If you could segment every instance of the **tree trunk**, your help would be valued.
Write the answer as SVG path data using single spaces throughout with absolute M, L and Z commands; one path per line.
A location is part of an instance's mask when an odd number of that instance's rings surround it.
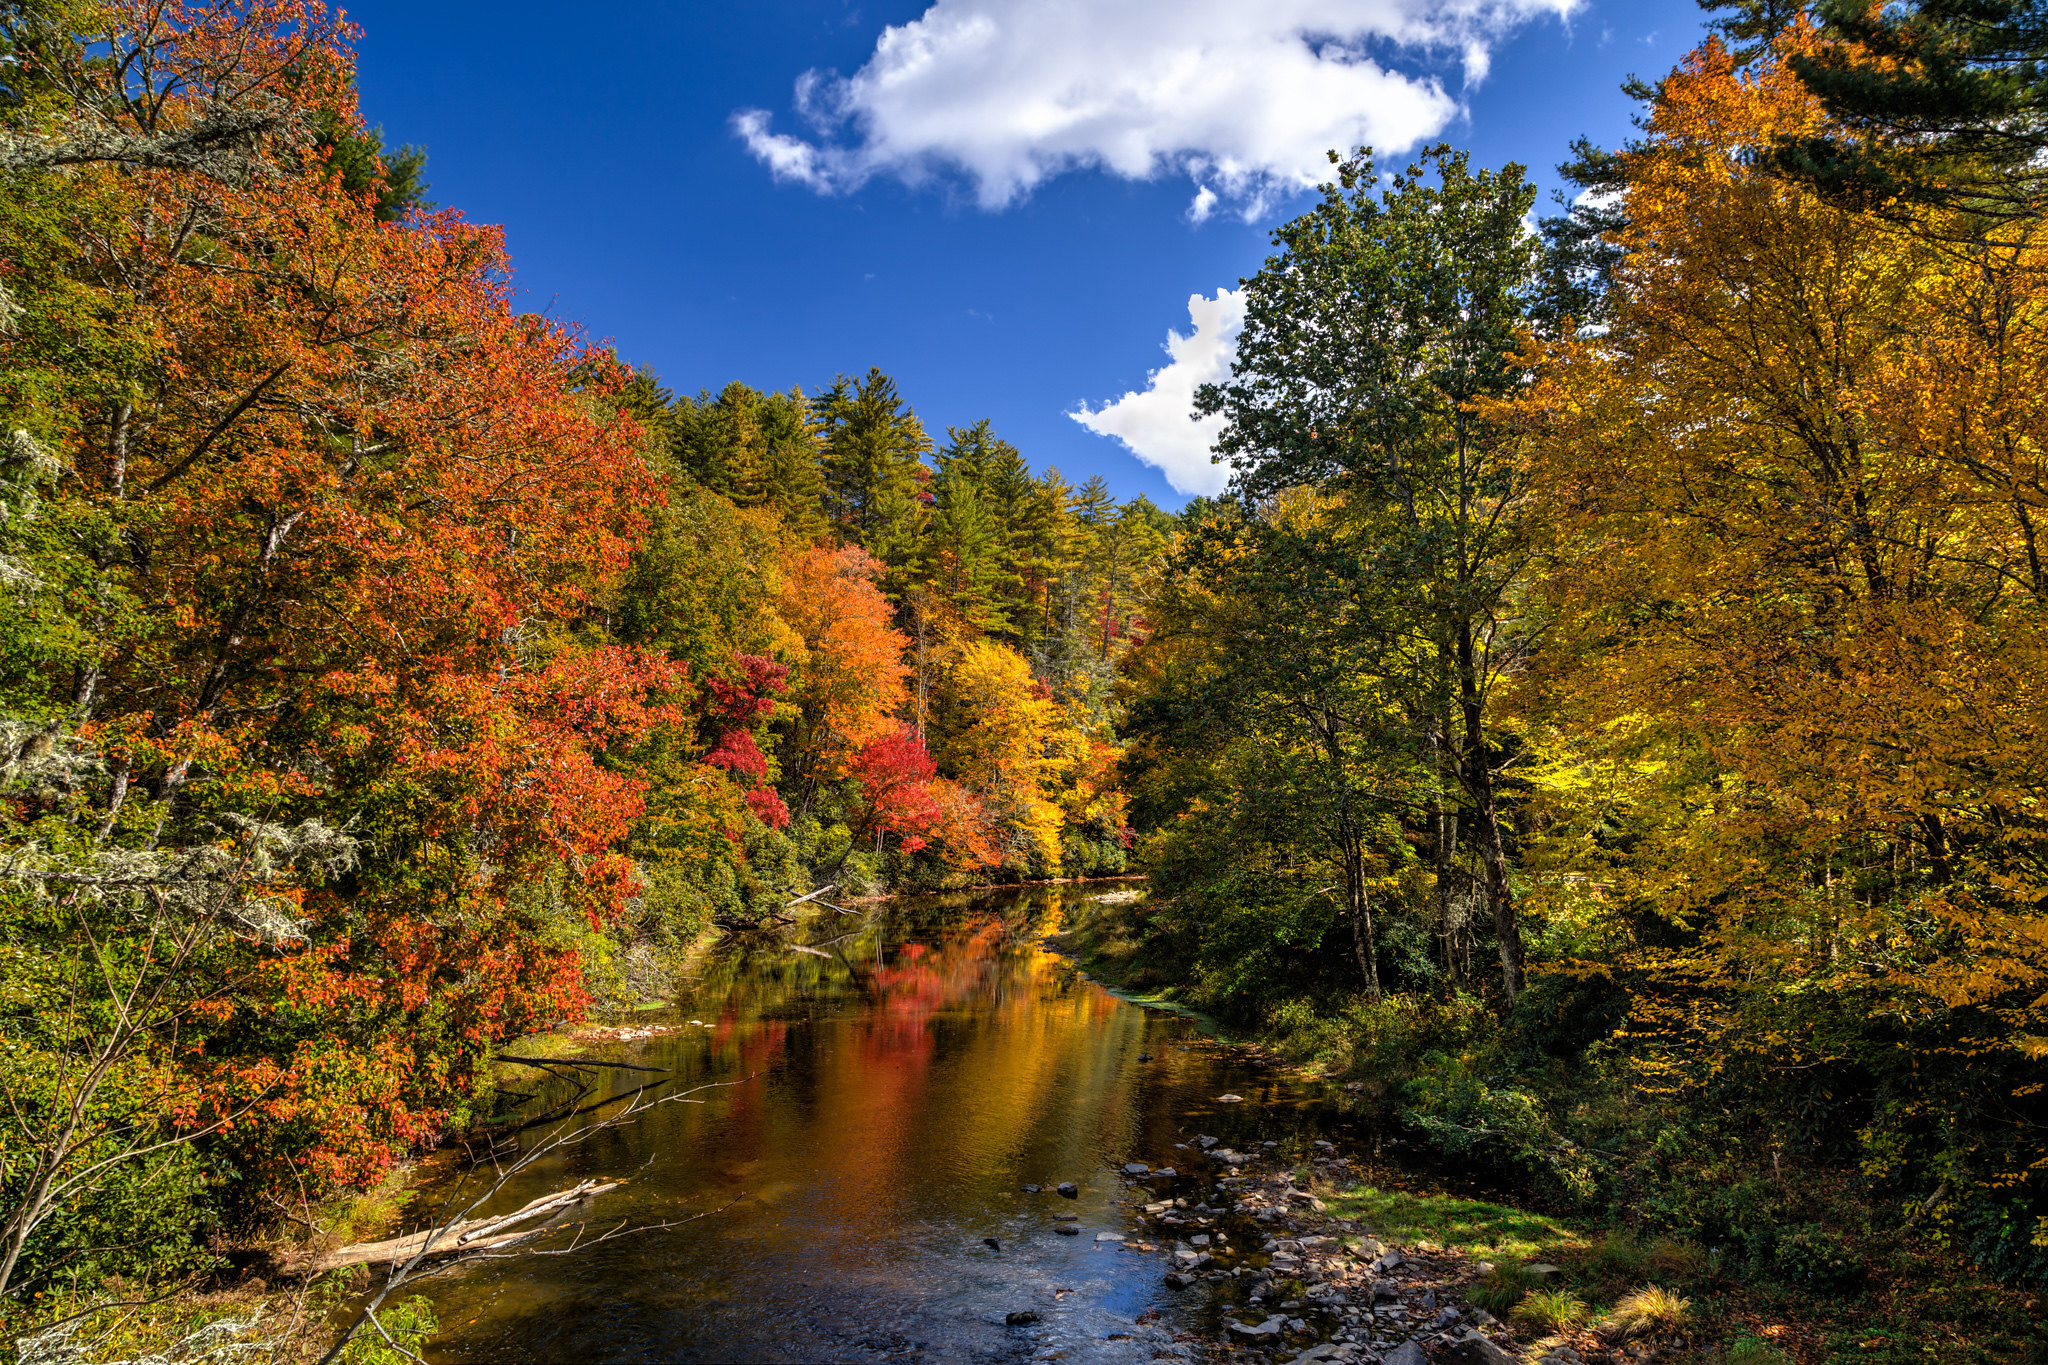
M 1524 981 L 1524 955 L 1517 910 L 1512 898 L 1483 723 L 1483 700 L 1478 686 L 1476 650 L 1469 624 L 1461 624 L 1456 642 L 1461 705 L 1464 723 L 1463 779 L 1475 816 L 1475 837 L 1484 860 L 1486 889 L 1497 937 L 1506 1005 L 1512 1005 Z
M 1347 808 L 1341 815 L 1342 831 L 1341 837 L 1347 912 L 1351 927 L 1355 954 L 1364 979 L 1369 999 L 1376 1003 L 1383 997 L 1377 972 L 1375 935 L 1370 906 L 1364 890 L 1363 857 L 1361 845 Z

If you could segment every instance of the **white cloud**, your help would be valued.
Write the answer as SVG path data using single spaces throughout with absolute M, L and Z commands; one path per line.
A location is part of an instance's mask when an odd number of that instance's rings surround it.
M 919 19 L 885 29 L 867 63 L 851 77 L 811 71 L 797 81 L 796 107 L 818 132 L 816 141 L 773 131 L 770 113 L 752 108 L 733 115 L 733 130 L 774 175 L 822 191 L 848 191 L 883 173 L 916 185 L 945 172 L 965 173 L 983 208 L 1002 208 L 1064 170 L 1093 167 L 1134 180 L 1180 170 L 1205 187 L 1189 216 L 1199 222 L 1222 197 L 1253 218 L 1279 193 L 1311 186 L 1328 173 L 1324 152 L 1367 143 L 1395 155 L 1440 132 L 1461 109 L 1438 75 L 1383 65 L 1396 56 L 1413 67 L 1456 62 L 1467 85 L 1484 78 L 1493 48 L 1519 25 L 1542 15 L 1569 16 L 1584 0 L 935 0 Z
M 1222 491 L 1230 477 L 1227 466 L 1211 463 L 1211 447 L 1223 429 L 1221 416 L 1194 418 L 1193 395 L 1200 384 L 1228 379 L 1245 313 L 1245 292 L 1220 288 L 1213 300 L 1196 293 L 1187 300 L 1194 331 L 1186 337 L 1170 329 L 1165 347 L 1170 363 L 1150 373 L 1145 391 L 1132 391 L 1093 411 L 1085 404 L 1068 415 L 1092 431 L 1118 439 L 1142 461 L 1161 470 L 1172 487 L 1179 493 L 1213 495 Z

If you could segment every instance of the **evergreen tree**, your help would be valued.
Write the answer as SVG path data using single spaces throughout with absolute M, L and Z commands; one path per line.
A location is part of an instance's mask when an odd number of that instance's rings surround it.
M 823 447 L 823 461 L 828 511 L 843 533 L 893 569 L 902 566 L 914 555 L 928 473 L 922 461 L 932 443 L 914 412 L 901 399 L 894 381 L 878 368 L 873 368 L 858 382 L 841 375 L 817 401 L 816 410 Z

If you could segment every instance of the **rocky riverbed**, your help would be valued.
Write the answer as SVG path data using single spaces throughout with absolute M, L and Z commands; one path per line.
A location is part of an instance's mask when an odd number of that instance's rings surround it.
M 1281 1162 L 1275 1142 L 1238 1152 L 1205 1134 L 1176 1147 L 1175 1166 L 1155 1171 L 1135 1164 L 1125 1168 L 1134 1190 L 1160 1194 L 1143 1203 L 1142 1216 L 1152 1240 L 1131 1243 L 1130 1250 L 1167 1253 L 1166 1284 L 1186 1295 L 1209 1295 L 1213 1328 L 1179 1337 L 1212 1357 L 1361 1365 L 1484 1365 L 1531 1360 L 1547 1365 L 1640 1365 L 1658 1355 L 1651 1343 L 1609 1343 L 1590 1330 L 1530 1342 L 1466 1297 L 1493 1267 L 1454 1250 L 1425 1243 L 1397 1246 L 1325 1202 L 1363 1183 L 1363 1172 L 1329 1142 L 1316 1142 L 1314 1155 L 1300 1164 Z M 1562 1274 L 1555 1266 L 1529 1266 L 1537 1278 Z M 1167 1195 L 1192 1184 L 1200 1193 Z

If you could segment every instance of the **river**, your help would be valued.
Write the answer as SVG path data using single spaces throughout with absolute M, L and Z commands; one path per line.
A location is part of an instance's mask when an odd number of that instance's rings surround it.
M 679 1029 L 663 1036 L 590 1045 L 588 1054 L 670 1070 L 675 1078 L 653 1096 L 722 1081 L 550 1156 L 516 1177 L 482 1212 L 508 1210 L 586 1177 L 627 1178 L 583 1213 L 593 1229 L 704 1217 L 555 1256 L 516 1255 L 424 1283 L 444 1328 L 428 1353 L 433 1365 L 527 1361 L 1147 1361 L 1188 1356 L 1175 1334 L 1222 1310 L 1211 1284 L 1178 1291 L 1163 1283 L 1171 1245 L 1147 1238 L 1138 1207 L 1148 1200 L 1206 1194 L 1214 1185 L 1188 1177 L 1134 1185 L 1121 1174 L 1125 1162 L 1188 1167 L 1196 1134 L 1281 1158 L 1319 1136 L 1343 1136 L 1322 1087 L 1287 1077 L 1206 1036 L 1191 1018 L 1122 1001 L 1039 943 L 1080 900 L 1117 887 L 1073 885 L 889 902 L 857 917 L 824 912 L 783 942 L 731 943 L 705 963 L 675 1008 L 636 1020 Z M 615 1091 L 648 1081 L 647 1073 L 605 1072 L 601 1084 Z M 1079 1235 L 1058 1234 L 1059 1215 L 1074 1215 Z

